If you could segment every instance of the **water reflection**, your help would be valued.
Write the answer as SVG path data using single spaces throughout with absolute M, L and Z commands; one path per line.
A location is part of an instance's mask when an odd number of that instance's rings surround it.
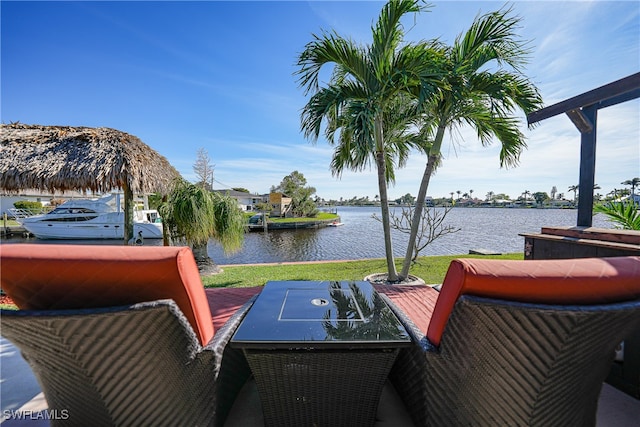
M 265 233 L 259 232 L 263 241 L 260 246 L 264 249 L 268 250 L 267 255 L 276 259 L 280 259 L 283 253 L 289 255 L 293 260 L 297 260 L 305 254 L 314 253 L 315 248 L 318 244 L 318 230 L 306 229 L 298 230 L 274 231 Z M 252 233 L 246 237 L 250 238 L 255 233 Z
M 329 287 L 330 295 L 337 312 L 334 316 L 329 309 L 323 317 L 323 327 L 327 333 L 327 337 L 336 340 L 364 340 L 368 341 L 397 339 L 406 336 L 406 332 L 401 328 L 394 315 L 381 298 L 373 292 L 365 294 L 360 287 L 353 282 L 349 283 L 350 294 L 345 292 L 340 282 L 332 282 Z M 341 319 L 337 321 L 331 319 Z

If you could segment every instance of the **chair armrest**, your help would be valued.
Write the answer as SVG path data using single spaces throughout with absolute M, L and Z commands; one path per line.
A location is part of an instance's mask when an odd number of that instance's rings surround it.
M 256 294 L 236 311 L 215 334 L 211 340 L 203 349 L 203 354 L 212 356 L 209 363 L 213 363 L 217 374 L 216 388 L 217 404 L 214 425 L 223 425 L 234 404 L 236 398 L 251 375 L 251 371 L 242 351 L 232 348 L 229 343 L 239 325 L 257 297 Z
M 244 318 L 246 314 L 253 304 L 258 295 L 254 295 L 234 313 L 216 333 L 209 343 L 204 348 L 204 350 L 213 350 L 226 347 L 233 336 L 239 325 Z

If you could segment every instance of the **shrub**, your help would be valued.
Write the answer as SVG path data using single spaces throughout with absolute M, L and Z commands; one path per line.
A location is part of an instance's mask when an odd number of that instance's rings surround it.
M 14 207 L 18 209 L 22 209 L 27 210 L 33 214 L 37 214 L 42 212 L 42 210 L 43 206 L 41 202 L 27 201 L 18 201 L 14 203 Z

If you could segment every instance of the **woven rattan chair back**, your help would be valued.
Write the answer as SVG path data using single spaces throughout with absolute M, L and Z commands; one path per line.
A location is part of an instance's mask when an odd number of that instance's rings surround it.
M 188 321 L 174 302 L 169 299 L 123 307 L 56 311 L 2 310 L 2 334 L 18 346 L 31 366 L 45 394 L 49 410 L 58 415 L 59 420 L 52 420 L 52 425 L 77 426 L 168 426 L 187 425 L 191 426 L 222 425 L 237 392 L 249 375 L 248 367 L 242 358 L 238 363 L 230 357 L 224 362 L 231 365 L 224 374 L 220 374 L 223 353 L 230 351 L 224 342 L 219 346 L 215 339 L 222 339 L 228 329 L 233 330 L 233 326 L 222 328 L 211 343 L 203 349 Z M 218 379 L 219 374 L 236 381 L 222 384 Z M 239 374 L 232 372 L 235 364 Z
M 532 426 L 584 426 L 595 425 L 598 397 L 614 358 L 614 348 L 636 328 L 640 328 L 640 301 L 588 306 L 556 306 L 510 302 L 463 295 L 458 300 L 450 317 L 439 347 L 432 346 L 417 327 L 405 316 L 403 320 L 410 326 L 420 344 L 402 353 L 392 372 L 392 379 L 417 425 Z

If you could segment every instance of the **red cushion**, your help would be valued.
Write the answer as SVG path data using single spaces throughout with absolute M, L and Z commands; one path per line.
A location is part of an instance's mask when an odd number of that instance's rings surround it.
M 426 335 L 433 344 L 438 345 L 450 314 L 459 296 L 465 294 L 522 302 L 565 305 L 570 304 L 581 305 L 598 304 L 627 301 L 640 298 L 640 257 L 624 257 L 567 259 L 559 260 L 502 260 L 480 259 L 458 259 L 452 261 L 445 277 L 441 291 Z
M 2 244 L 0 248 L 0 281 L 2 289 L 11 297 L 19 308 L 47 310 L 103 307 L 130 304 L 161 299 L 171 299 L 175 301 L 192 326 L 201 343 L 206 344 L 215 335 L 209 307 L 197 266 L 189 247 L 115 246 L 39 244 Z

